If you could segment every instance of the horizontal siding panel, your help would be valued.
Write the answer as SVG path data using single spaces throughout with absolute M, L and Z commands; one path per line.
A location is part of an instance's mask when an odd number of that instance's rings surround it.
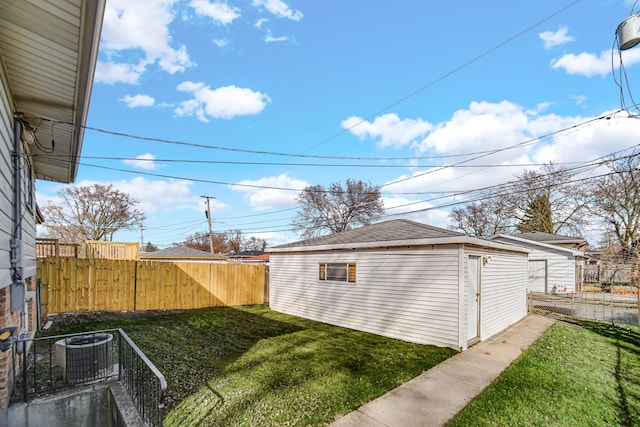
M 376 251 L 312 254 L 272 254 L 270 262 L 270 304 L 272 309 L 318 321 L 418 343 L 457 347 L 458 339 L 458 302 L 457 251 L 448 249 L 439 251 L 431 250 L 415 250 L 408 257 L 406 253 Z M 318 264 L 331 262 L 356 263 L 356 284 L 324 282 L 318 281 Z
M 517 244 L 531 251 L 529 254 L 529 260 L 547 260 L 547 288 L 549 292 L 555 286 L 562 289 L 566 286 L 567 292 L 571 292 L 575 291 L 575 285 L 576 281 L 575 274 L 575 268 L 576 262 L 575 258 L 572 254 L 560 249 L 547 248 L 543 248 L 538 245 L 533 244 L 529 244 L 525 242 L 518 242 Z M 512 240 L 504 239 L 496 239 L 510 243 L 514 243 Z
M 11 153 L 13 150 L 13 120 L 7 104 L 8 94 L 4 91 L 5 86 L 0 82 L 0 120 L 0 230 L 0 288 L 3 288 L 11 284 L 10 257 L 10 249 L 11 233 L 13 229 L 13 183 L 12 172 L 13 168 L 12 164 Z
M 528 276 L 528 259 L 526 255 L 509 254 L 505 253 L 499 254 L 494 253 L 490 262 L 482 267 L 482 283 L 481 296 L 482 300 L 481 311 L 481 340 L 492 336 L 526 316 L 527 312 L 526 301 L 526 292 Z

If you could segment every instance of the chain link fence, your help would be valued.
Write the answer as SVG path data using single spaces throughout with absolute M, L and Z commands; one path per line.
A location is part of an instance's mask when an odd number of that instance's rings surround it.
M 528 293 L 529 312 L 551 313 L 572 318 L 609 322 L 613 323 L 638 326 L 638 295 L 624 295 L 600 292 L 601 293 L 581 293 L 577 294 L 571 293 L 561 294 Z

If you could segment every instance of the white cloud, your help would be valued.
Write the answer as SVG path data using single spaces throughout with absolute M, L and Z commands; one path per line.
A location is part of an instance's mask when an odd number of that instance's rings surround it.
M 152 64 L 156 64 L 163 70 L 171 74 L 184 71 L 188 67 L 194 65 L 190 60 L 185 46 L 172 47 L 169 25 L 175 18 L 173 7 L 177 0 L 109 0 L 106 5 L 101 39 L 101 53 L 108 58 L 98 62 L 96 74 L 96 81 L 107 83 L 122 82 L 132 84 L 138 83 L 141 74 Z
M 396 219 L 403 218 L 423 223 L 442 228 L 446 228 L 449 223 L 448 215 L 448 211 L 438 208 L 433 204 L 419 200 L 415 200 L 399 197 L 383 197 L 385 215 L 394 215 L 388 219 Z
M 231 24 L 236 19 L 240 17 L 240 9 L 222 2 L 210 2 L 207 0 L 192 0 L 189 5 L 196 10 L 196 14 L 207 16 L 217 23 L 224 25 Z
M 148 216 L 155 213 L 167 213 L 187 209 L 198 212 L 202 211 L 201 201 L 200 197 L 192 195 L 191 188 L 193 182 L 185 180 L 151 180 L 144 177 L 136 177 L 130 180 L 112 181 L 103 181 L 83 180 L 75 183 L 74 186 L 89 186 L 95 184 L 107 185 L 112 184 L 120 191 L 128 194 L 135 199 L 139 201 L 137 208 L 143 212 Z
M 117 63 L 97 60 L 95 75 L 95 81 L 107 84 L 121 83 L 132 84 L 137 84 L 141 75 L 144 71 L 146 64 L 131 64 Z
M 217 46 L 220 47 L 224 47 L 228 45 L 228 40 L 224 39 L 215 39 L 211 42 Z
M 640 120 L 629 118 L 627 113 L 623 112 L 615 114 L 609 119 L 602 119 L 577 129 L 570 129 L 554 136 L 552 142 L 538 146 L 531 154 L 531 158 L 535 163 L 582 161 L 589 160 L 608 155 L 616 151 L 633 146 L 638 143 L 636 136 L 639 132 Z
M 257 28 L 261 28 L 263 24 L 264 24 L 270 20 L 263 18 L 261 18 L 256 22 L 254 26 Z
M 129 108 L 144 107 L 149 107 L 154 105 L 155 99 L 148 95 L 144 95 L 141 94 L 137 95 L 126 95 L 122 98 L 120 100 L 126 103 Z
M 586 101 L 588 98 L 584 95 L 571 95 L 570 98 L 571 99 L 575 102 L 577 106 L 583 106 L 583 105 Z
M 259 7 L 261 6 L 267 9 L 270 13 L 276 16 L 283 18 L 287 18 L 296 21 L 300 21 L 303 16 L 303 12 L 296 10 L 292 10 L 284 1 L 280 0 L 254 0 L 252 5 Z
M 135 157 L 135 159 L 127 159 L 123 160 L 123 164 L 134 167 L 138 169 L 151 170 L 156 170 L 162 167 L 155 162 L 157 158 L 156 156 L 150 153 L 146 153 Z
M 245 199 L 249 202 L 253 209 L 260 210 L 264 210 L 279 207 L 286 207 L 295 205 L 299 192 L 309 185 L 306 181 L 292 178 L 285 173 L 277 176 L 266 177 L 255 180 L 243 180 L 236 183 L 236 185 L 229 186 L 232 190 L 246 193 Z M 256 186 L 255 188 L 246 186 Z M 258 188 L 260 187 L 270 187 L 268 188 Z M 296 191 L 287 190 L 291 189 Z
M 559 28 L 557 32 L 547 31 L 543 32 L 538 35 L 544 41 L 544 45 L 545 49 L 550 49 L 557 46 L 573 41 L 573 37 L 568 36 L 568 28 L 564 26 Z
M 608 50 L 600 53 L 599 55 L 585 52 L 577 54 L 567 54 L 557 59 L 552 60 L 551 65 L 552 69 L 561 69 L 571 75 L 580 75 L 588 77 L 600 76 L 603 77 L 612 71 L 612 60 L 614 70 L 619 68 L 620 62 L 618 53 Z M 640 49 L 633 49 L 622 52 L 622 56 L 623 64 L 627 67 L 640 62 Z
M 400 148 L 414 141 L 433 129 L 433 125 L 420 119 L 407 119 L 401 120 L 394 112 L 377 117 L 373 122 L 369 122 L 359 117 L 353 116 L 345 120 L 341 124 L 342 127 L 361 139 L 370 138 L 375 139 L 380 138 L 379 145 L 383 147 L 391 146 L 395 148 Z
M 113 183 L 119 190 L 129 194 L 140 202 L 139 208 L 147 214 L 158 212 L 166 213 L 183 209 L 189 209 L 199 211 L 201 210 L 201 201 L 199 197 L 193 195 L 191 191 L 192 182 L 183 180 L 152 180 L 142 177 L 136 177 L 132 179 L 120 181 Z
M 264 239 L 267 243 L 267 247 L 272 247 L 288 243 L 293 240 L 288 239 L 284 234 L 280 233 L 272 232 L 266 233 L 252 233 L 247 236 L 250 237 L 254 237 L 254 236 L 258 239 Z
M 206 122 L 209 117 L 215 118 L 230 119 L 237 116 L 260 114 L 271 100 L 266 94 L 265 94 L 245 88 L 239 88 L 235 86 L 229 86 L 212 89 L 203 83 L 196 83 L 187 81 L 180 84 L 177 89 L 181 91 L 193 93 L 194 98 L 183 102 L 173 111 L 179 116 L 190 116 L 194 115 L 200 120 Z
M 284 36 L 278 37 L 274 37 L 271 32 L 269 29 L 265 38 L 265 41 L 268 43 L 275 42 L 279 42 L 288 41 L 289 39 L 288 37 Z
M 453 167 L 438 167 L 416 168 L 409 174 L 401 175 L 383 185 L 382 190 L 403 198 L 403 194 L 419 192 L 422 198 L 438 205 L 450 202 L 459 202 L 464 195 L 453 198 L 440 192 L 458 192 L 487 187 L 513 180 L 526 169 L 538 169 L 531 164 L 583 162 L 590 161 L 637 144 L 636 136 L 640 128 L 640 121 L 621 114 L 611 118 L 592 121 L 590 117 L 561 116 L 544 111 L 528 110 L 519 105 L 504 101 L 497 104 L 473 102 L 468 109 L 455 112 L 449 120 L 435 125 L 437 129 L 430 133 L 418 148 L 424 152 L 456 156 L 443 159 L 440 163 Z M 483 165 L 503 165 L 503 167 L 487 167 Z M 432 195 L 428 191 L 438 191 Z
M 499 103 L 481 102 L 472 102 L 468 109 L 456 111 L 450 120 L 437 125 L 435 130 L 430 133 L 417 147 L 420 152 L 434 150 L 440 153 L 452 154 L 491 150 L 506 147 L 526 140 L 579 122 L 581 118 L 558 116 L 554 114 L 542 114 L 548 104 L 537 104 L 536 109 L 528 110 L 521 106 L 507 101 L 503 101 Z

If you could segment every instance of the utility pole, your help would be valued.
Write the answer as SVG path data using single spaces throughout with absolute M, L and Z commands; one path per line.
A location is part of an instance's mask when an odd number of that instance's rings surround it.
M 140 250 L 143 251 L 144 251 L 144 243 L 143 232 L 144 228 L 143 224 L 141 224 L 139 225 L 140 231 Z
M 212 226 L 210 208 L 210 199 L 215 199 L 215 197 L 207 196 L 200 196 L 206 199 L 206 215 L 208 223 L 209 234 L 210 250 L 211 253 L 214 254 L 213 239 L 212 230 Z

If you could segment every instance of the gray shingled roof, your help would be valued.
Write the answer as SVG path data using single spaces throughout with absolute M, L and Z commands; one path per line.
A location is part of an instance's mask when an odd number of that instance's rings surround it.
M 141 254 L 141 257 L 169 257 L 192 258 L 201 258 L 205 257 L 210 258 L 216 256 L 210 253 L 184 246 L 174 246 L 172 247 L 157 251 L 144 254 Z
M 565 242 L 569 243 L 576 242 L 582 242 L 585 240 L 580 237 L 572 237 L 549 233 L 536 231 L 524 233 L 514 236 L 516 237 L 539 242 Z
M 464 236 L 464 234 L 412 221 L 401 219 L 397 219 L 374 224 L 356 229 L 334 234 L 300 241 L 286 244 L 275 247 L 276 248 L 306 247 L 310 246 L 377 242 L 437 238 Z

